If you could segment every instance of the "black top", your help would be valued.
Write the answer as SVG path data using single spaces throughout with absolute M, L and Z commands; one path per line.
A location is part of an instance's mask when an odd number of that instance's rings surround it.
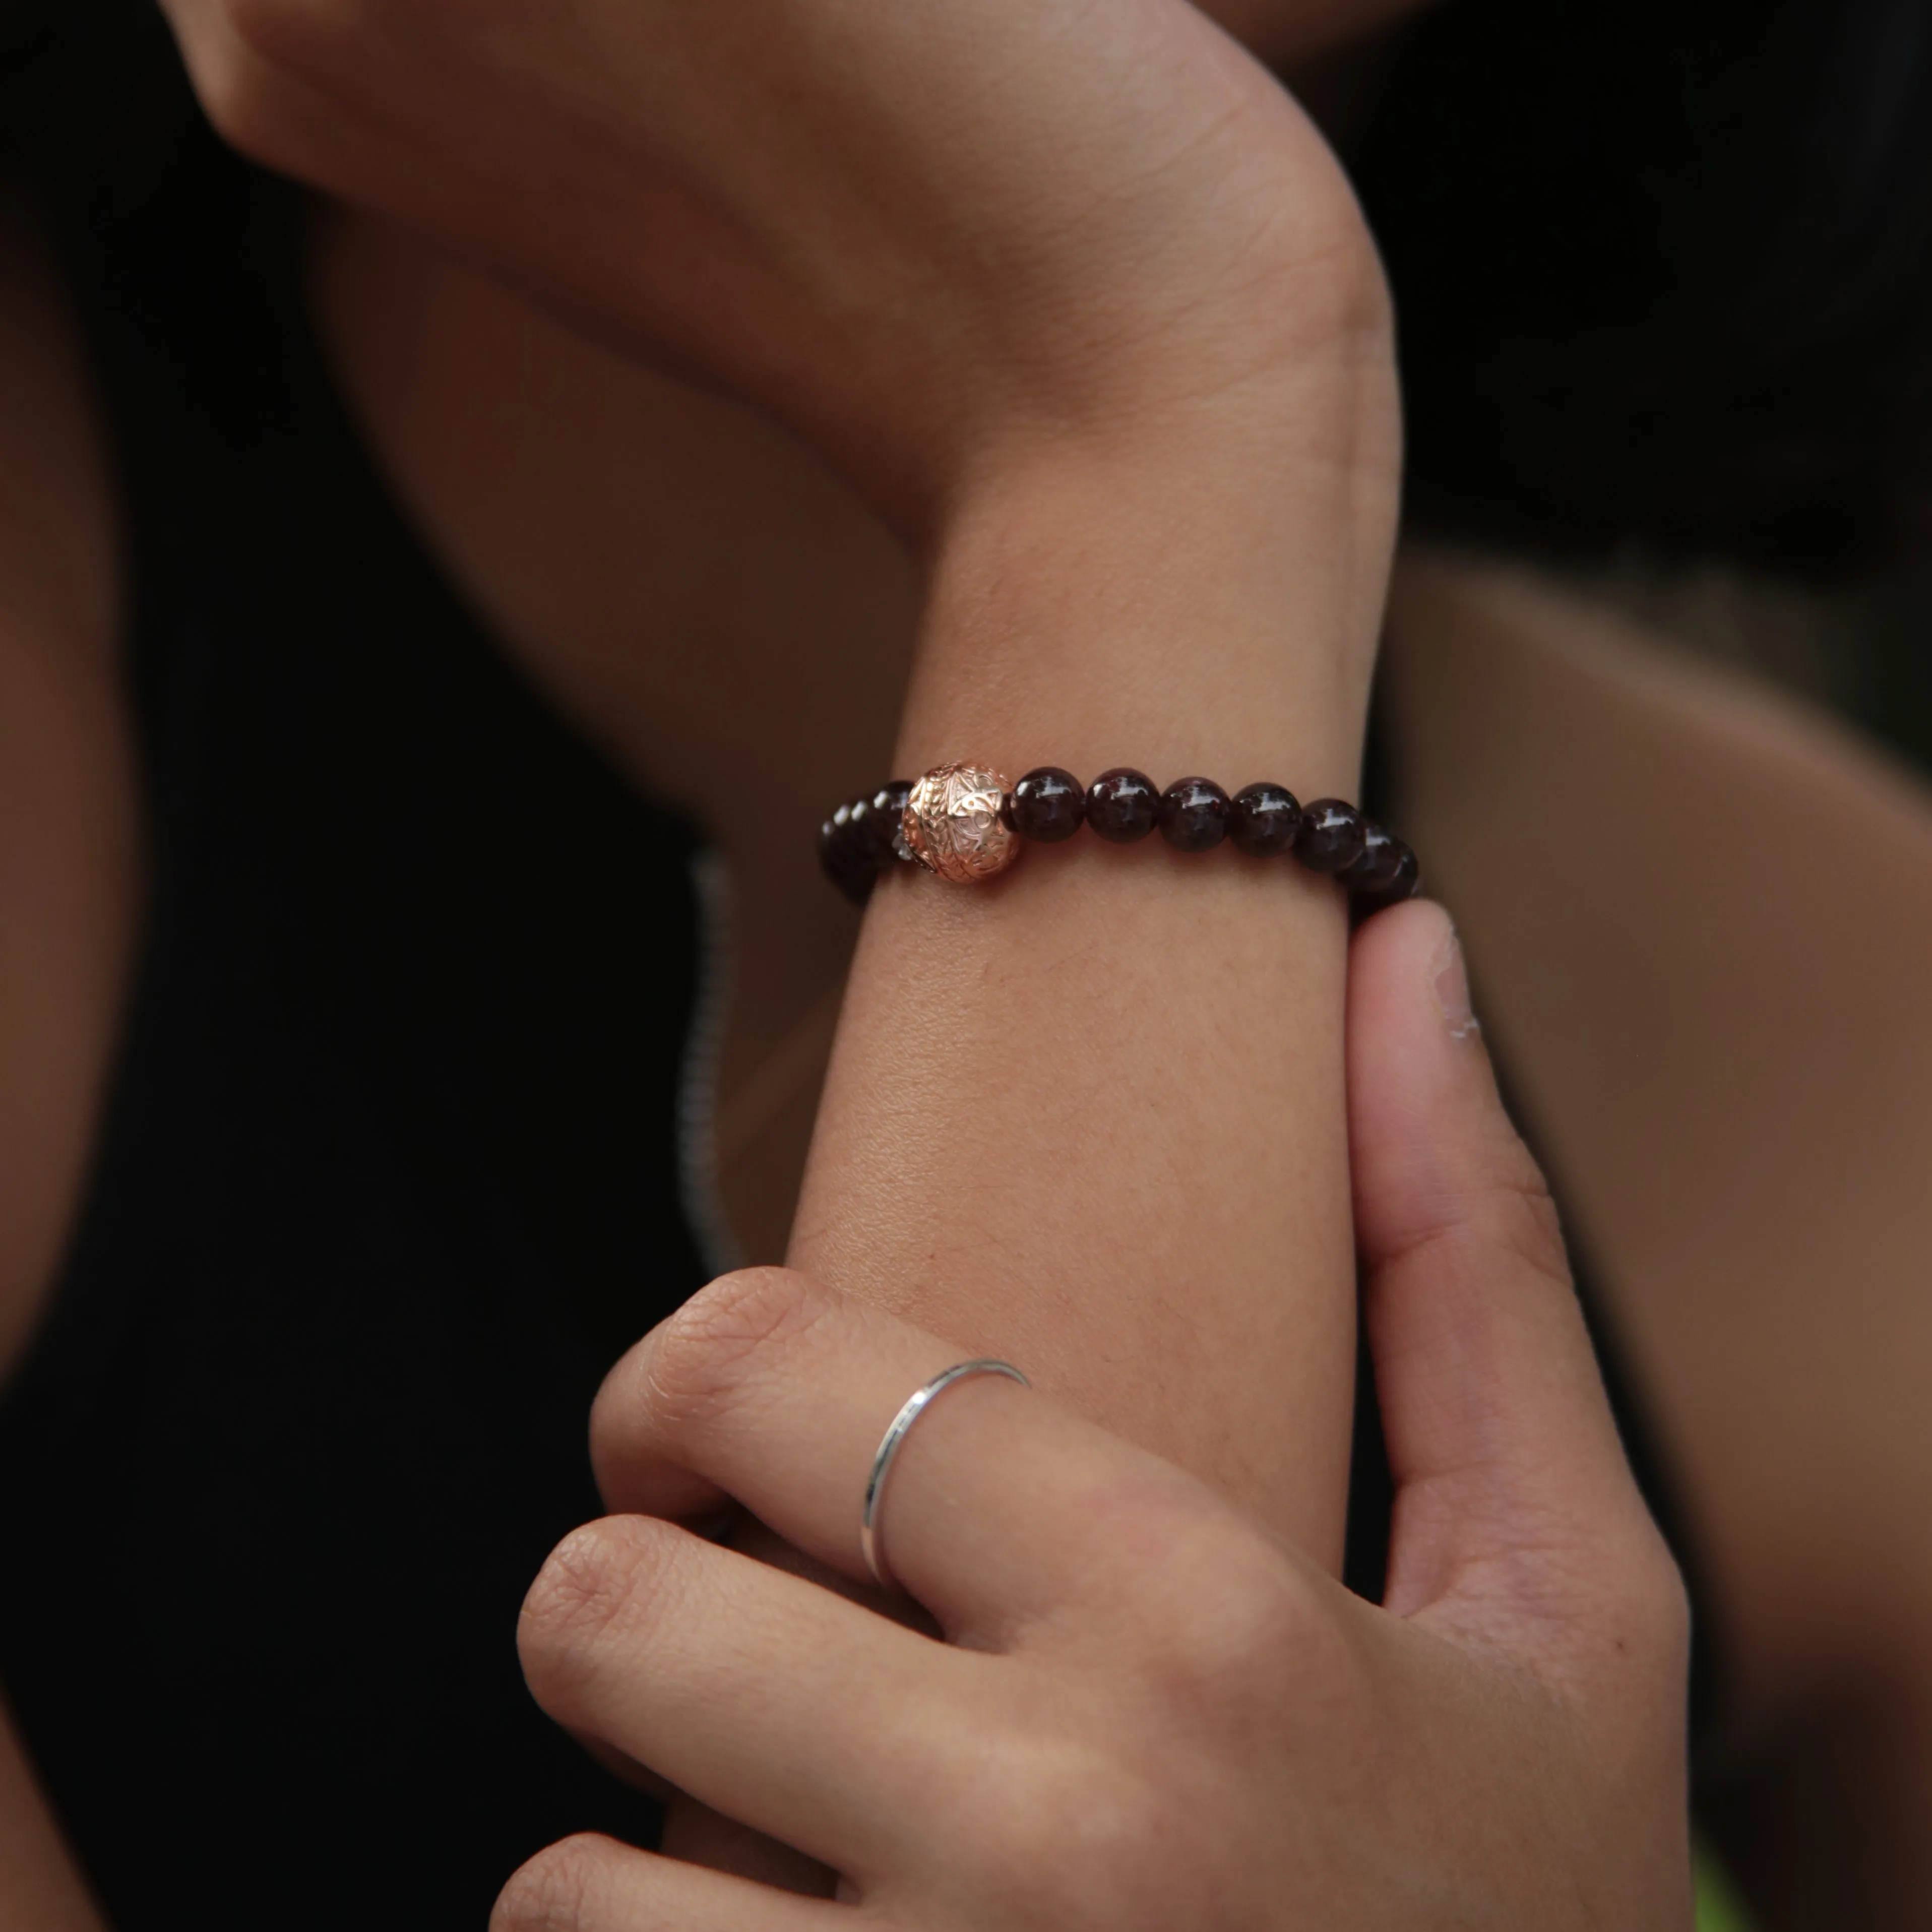
M 293 201 L 191 127 L 128 200 L 79 211 L 72 260 L 117 460 L 128 585 L 127 683 L 140 760 L 148 881 L 143 932 L 89 1185 L 49 1316 L 0 1409 L 0 1676 L 56 1808 L 114 1925 L 481 1927 L 497 1888 L 523 1857 L 572 1828 L 647 1834 L 652 1811 L 550 1726 L 522 1687 L 513 1640 L 520 1598 L 554 1540 L 598 1511 L 584 1446 L 589 1402 L 615 1356 L 705 1277 L 680 1195 L 677 1121 L 698 956 L 689 831 L 629 790 L 507 662 L 415 545 L 343 416 L 302 314 Z

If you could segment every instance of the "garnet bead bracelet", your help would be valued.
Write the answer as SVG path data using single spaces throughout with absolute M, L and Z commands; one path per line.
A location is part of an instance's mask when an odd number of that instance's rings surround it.
M 1009 788 L 1002 775 L 984 766 L 956 763 L 936 768 L 915 782 L 894 781 L 872 794 L 842 806 L 820 829 L 820 859 L 829 877 L 854 902 L 863 904 L 880 868 L 894 860 L 914 863 L 956 883 L 990 878 L 1014 862 L 1022 843 L 1059 844 L 1085 827 L 1111 844 L 1133 844 L 1158 830 L 1169 844 L 1185 853 L 1206 850 L 1226 840 L 1253 857 L 1292 854 L 1309 871 L 1335 878 L 1347 890 L 1358 919 L 1410 897 L 1419 882 L 1417 858 L 1408 846 L 1342 800 L 1322 799 L 1303 806 L 1286 788 L 1268 782 L 1249 784 L 1232 796 L 1206 778 L 1184 777 L 1160 791 L 1146 776 L 1128 766 L 1109 770 L 1084 788 L 1066 770 L 1049 766 L 1032 770 Z

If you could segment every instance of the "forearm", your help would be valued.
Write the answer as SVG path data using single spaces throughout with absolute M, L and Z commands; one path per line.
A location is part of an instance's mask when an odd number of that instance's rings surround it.
M 1174 0 L 864 8 L 788 0 L 747 26 L 735 9 L 588 1 L 473 20 L 460 4 L 354 8 L 184 0 L 170 9 L 215 124 L 258 159 L 435 236 L 615 343 L 674 363 L 777 416 L 832 461 L 890 522 L 938 555 L 931 627 L 902 752 L 913 763 L 963 750 L 1021 771 L 1035 760 L 1280 777 L 1311 794 L 1349 780 L 1394 480 L 1392 386 L 1382 282 L 1353 198 L 1328 150 L 1274 79 L 1192 7 Z M 1103 1414 L 1214 1473 L 1323 1550 L 1336 1546 L 1350 1322 L 1339 1070 L 1342 928 L 1331 892 L 1217 854 L 1190 867 L 1088 845 L 967 901 L 896 880 L 871 916 L 802 1210 L 795 1258 L 946 1328 L 1004 1346 Z M 1094 458 L 1082 478 L 1040 458 L 1069 436 Z M 1011 460 L 1022 434 L 1042 438 L 1033 461 Z
M 1340 893 L 1293 866 L 1216 852 L 1183 856 L 1156 840 L 1126 851 L 1088 837 L 1030 856 L 994 886 L 962 890 L 900 872 L 875 892 L 854 967 L 794 1240 L 792 1262 L 980 1349 L 1008 1354 L 1109 1426 L 1209 1475 L 1310 1549 L 1338 1558 L 1346 1479 L 1354 1294 L 1340 1069 L 1346 932 Z M 1153 458 L 1124 450 L 1025 467 L 957 520 L 941 550 L 898 763 L 902 775 L 967 756 L 1015 776 L 1048 761 L 1088 776 L 1112 764 L 1136 764 L 1161 783 L 1198 771 L 1229 785 L 1277 778 L 1304 797 L 1352 790 L 1383 571 L 1392 462 L 1282 476 L 1269 463 L 1270 415 L 1260 410 L 1242 436 Z

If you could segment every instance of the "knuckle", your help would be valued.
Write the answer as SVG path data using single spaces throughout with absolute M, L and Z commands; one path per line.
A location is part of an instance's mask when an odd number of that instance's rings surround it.
M 1369 352 L 1366 367 L 1385 373 L 1393 357 L 1396 328 L 1394 301 L 1384 264 L 1352 194 L 1346 191 L 1334 206 L 1312 251 L 1320 272 L 1309 307 L 1319 337 L 1332 344 L 1353 346 Z
M 1512 1133 L 1496 1172 L 1485 1181 L 1478 1205 L 1478 1223 L 1490 1244 L 1536 1272 L 1568 1288 L 1570 1275 L 1558 1211 L 1544 1173 L 1522 1142 Z
M 1517 1264 L 1568 1293 L 1573 1282 L 1558 1210 L 1543 1172 L 1513 1128 L 1499 1126 L 1496 1138 L 1472 1148 L 1454 1149 L 1452 1157 L 1431 1174 L 1422 1196 L 1393 1244 L 1393 1258 L 1412 1262 L 1426 1256 L 1484 1275 L 1499 1261 Z
M 568 1932 L 589 1922 L 591 1907 L 602 1886 L 610 1850 L 610 1842 L 590 1833 L 561 1840 L 536 1855 L 514 1874 L 499 1895 L 490 1920 L 490 1932 Z
M 1321 250 L 1330 332 L 1342 338 L 1378 343 L 1389 341 L 1394 332 L 1394 301 L 1383 260 L 1352 194 L 1345 194 L 1336 200 L 1325 226 Z
M 800 1274 L 776 1267 L 741 1270 L 710 1283 L 662 1326 L 651 1339 L 644 1366 L 653 1406 L 671 1427 L 700 1426 L 730 1414 L 748 1386 L 826 1316 L 832 1303 L 830 1293 Z
M 673 1531 L 646 1518 L 606 1518 L 573 1531 L 551 1552 L 524 1599 L 518 1624 L 518 1647 L 526 1678 L 540 1702 L 565 1692 L 583 1676 L 591 1654 L 619 1627 L 639 1622 L 638 1612 L 656 1594 L 667 1572 Z
M 1169 1707 L 1182 1706 L 1194 1721 L 1215 1726 L 1299 1695 L 1307 1684 L 1340 1682 L 1340 1634 L 1313 1583 L 1288 1556 L 1237 1520 L 1216 1518 L 1197 1532 L 1186 1562 L 1174 1565 L 1151 1602 L 1152 1629 L 1146 1634 L 1153 1678 Z
M 1060 1722 L 1050 1696 L 1031 1704 L 1023 1750 L 987 1752 L 988 1772 L 968 1794 L 992 1852 L 985 1864 L 1010 1891 L 989 1922 L 1089 1932 L 1204 1922 L 1203 1887 L 1220 1876 L 1174 1857 L 1174 1845 L 1212 1833 L 1244 1796 L 1258 1766 L 1275 1762 L 1280 1738 L 1316 1726 L 1323 1736 L 1359 1738 L 1369 1714 L 1363 1663 L 1314 1574 L 1235 1519 L 1205 1511 L 1184 1537 L 1171 1568 L 1184 1579 L 1143 1592 L 1110 1640 L 1132 1667 L 1100 1731 L 1084 1706 Z
M 1690 1634 L 1689 1598 L 1676 1562 L 1647 1514 L 1633 1499 L 1628 1519 L 1605 1534 L 1600 1528 L 1577 1542 L 1567 1562 L 1544 1556 L 1538 1573 L 1526 1579 L 1521 1594 L 1548 1622 L 1544 1657 L 1555 1682 L 1565 1682 L 1596 1700 L 1642 1715 L 1664 1701 L 1681 1701 L 1687 1682 Z
M 1120 1932 L 1123 1926 L 1170 1922 L 1159 1901 L 1171 1884 L 1173 1861 L 1163 1852 L 1172 1830 L 1172 1804 L 1154 1778 L 1138 1772 L 1114 1754 L 1050 1745 L 1035 1753 L 1028 1774 L 1008 1779 L 992 1802 L 987 1827 L 998 1858 L 987 1862 L 1010 1893 L 997 1922 L 1054 1927 L 1058 1932 Z
M 1544 1681 L 1567 1696 L 1587 1722 L 1606 1769 L 1621 1765 L 1637 1777 L 1653 1778 L 1660 1753 L 1673 1759 L 1685 1738 L 1691 1612 L 1681 1574 L 1660 1535 L 1646 1522 L 1643 1536 L 1622 1540 L 1612 1562 L 1600 1566 L 1602 1586 Z
M 1612 1598 L 1616 1617 L 1629 1647 L 1639 1658 L 1676 1672 L 1688 1660 L 1691 1633 L 1691 1615 L 1688 1594 L 1682 1571 L 1662 1537 L 1647 1518 L 1618 1566 L 1619 1583 Z

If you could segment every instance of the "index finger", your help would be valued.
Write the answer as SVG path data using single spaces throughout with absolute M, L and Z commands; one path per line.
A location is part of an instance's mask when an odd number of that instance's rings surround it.
M 755 1269 L 722 1278 L 640 1343 L 608 1377 L 592 1412 L 592 1457 L 606 1502 L 614 1509 L 688 1516 L 702 1497 L 725 1492 L 807 1554 L 856 1580 L 869 1580 L 859 1539 L 865 1490 L 885 1431 L 912 1394 L 962 1358 L 964 1352 L 886 1313 L 781 1269 Z M 877 1526 L 891 1573 L 956 1641 L 1004 1648 L 1020 1626 L 1075 1606 L 1117 1601 L 1124 1583 L 1174 1562 L 1190 1534 L 1208 1534 L 1224 1504 L 1182 1471 L 1117 1438 L 1042 1395 L 997 1376 L 976 1376 L 949 1387 L 926 1408 L 900 1444 Z

